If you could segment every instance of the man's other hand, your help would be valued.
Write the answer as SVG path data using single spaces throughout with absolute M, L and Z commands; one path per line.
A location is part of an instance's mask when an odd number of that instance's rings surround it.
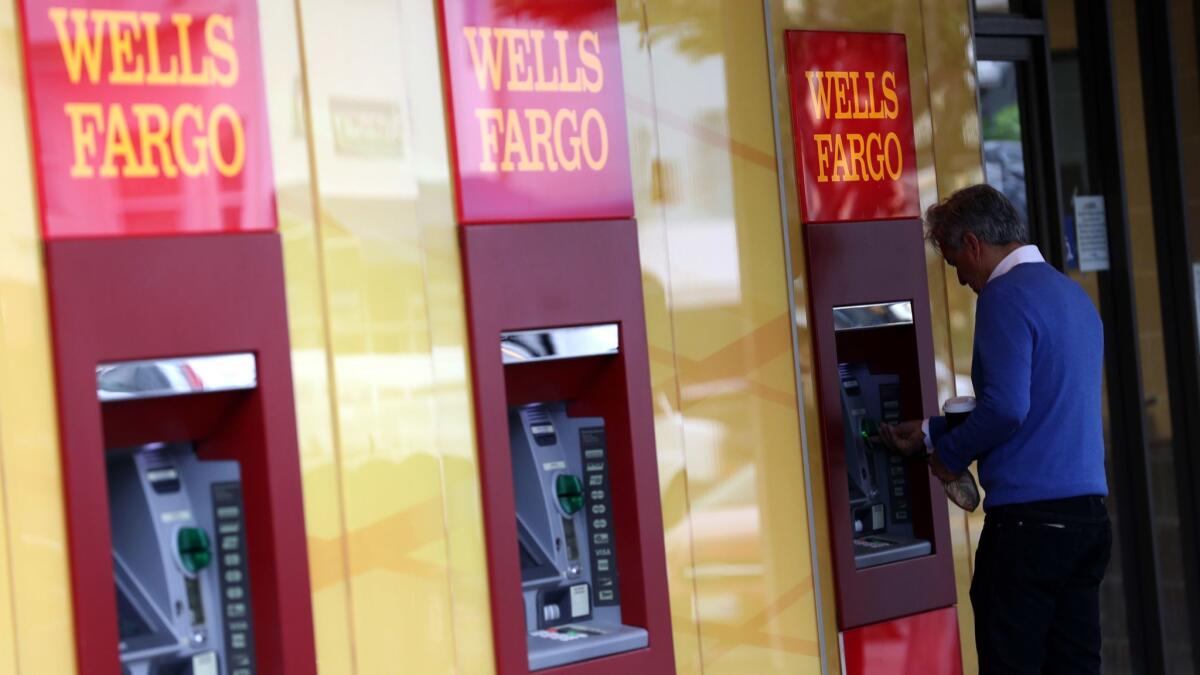
M 895 424 L 880 424 L 879 429 L 880 437 L 884 444 L 905 456 L 911 456 L 925 449 L 925 436 L 922 430 L 922 420 L 913 420 Z

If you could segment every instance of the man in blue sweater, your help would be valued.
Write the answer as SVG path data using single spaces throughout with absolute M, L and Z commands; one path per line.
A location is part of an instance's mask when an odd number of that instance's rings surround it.
M 985 494 L 985 524 L 978 548 L 970 595 L 975 615 L 976 641 L 981 673 L 1100 673 L 1099 587 L 1110 556 L 1112 536 L 1105 505 L 1106 487 L 1101 399 L 1103 342 L 1101 320 L 1084 290 L 1045 262 L 1037 247 L 1029 244 L 1021 218 L 1006 197 L 985 184 L 962 189 L 927 211 L 928 238 L 965 284 L 978 294 L 972 376 L 978 406 L 963 423 L 949 431 L 943 416 L 886 426 L 880 431 L 886 443 L 906 454 L 927 450 L 932 471 L 944 481 L 954 480 L 975 460 Z

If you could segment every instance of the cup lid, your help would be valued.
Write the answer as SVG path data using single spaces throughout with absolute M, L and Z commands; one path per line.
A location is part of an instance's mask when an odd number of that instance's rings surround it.
M 947 400 L 942 408 L 946 414 L 957 413 L 964 413 L 973 411 L 976 406 L 976 399 L 972 396 L 959 396 Z

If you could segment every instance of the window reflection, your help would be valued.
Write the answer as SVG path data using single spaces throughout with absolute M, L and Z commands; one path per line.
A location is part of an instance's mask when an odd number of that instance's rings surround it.
M 1021 113 L 1018 95 L 1018 72 L 1014 62 L 981 60 L 978 64 L 978 76 L 980 96 L 980 107 L 984 144 L 984 161 L 986 182 L 1010 198 L 1028 225 L 1029 219 Z

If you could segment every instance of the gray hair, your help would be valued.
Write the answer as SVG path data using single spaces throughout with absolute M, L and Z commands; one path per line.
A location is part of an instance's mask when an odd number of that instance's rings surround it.
M 964 233 L 971 232 L 983 243 L 1002 247 L 1012 243 L 1028 244 L 1029 240 L 1025 223 L 1009 199 L 990 185 L 980 184 L 960 189 L 927 210 L 925 220 L 928 230 L 926 238 L 939 253 L 948 250 L 957 251 L 961 249 Z

